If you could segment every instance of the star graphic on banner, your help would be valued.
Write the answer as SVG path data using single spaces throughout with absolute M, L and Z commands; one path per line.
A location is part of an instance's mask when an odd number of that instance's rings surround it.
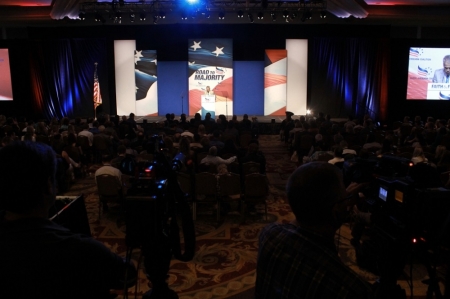
M 195 44 L 190 47 L 194 49 L 195 52 L 196 50 L 197 49 L 202 47 L 200 45 L 201 41 L 198 42 L 198 43 L 194 41 L 192 42 Z
M 221 50 L 225 47 L 219 48 L 216 46 L 216 50 L 211 53 L 216 54 L 216 57 L 220 55 L 220 54 L 224 55 L 223 51 Z
M 188 62 L 188 65 L 194 65 L 195 63 L 195 61 L 191 62 Z
M 142 60 L 139 58 L 143 57 L 142 52 L 143 51 L 136 51 L 135 58 L 134 56 L 135 60 L 135 65 L 137 62 L 138 61 Z
M 155 59 L 152 61 L 150 62 L 154 62 L 156 66 L 157 64 L 157 59 Z

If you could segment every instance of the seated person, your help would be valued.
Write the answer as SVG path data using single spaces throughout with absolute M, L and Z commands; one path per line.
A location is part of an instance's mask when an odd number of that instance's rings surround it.
M 97 176 L 104 175 L 109 175 L 113 176 L 117 178 L 117 182 L 116 186 L 111 186 L 112 189 L 112 187 L 116 187 L 118 191 L 119 194 L 122 194 L 122 172 L 118 169 L 114 167 L 111 165 L 112 157 L 109 155 L 104 155 L 102 158 L 102 164 L 103 166 L 98 169 L 95 173 L 95 179 L 97 179 Z M 105 212 L 108 211 L 108 207 L 107 202 L 103 201 L 102 203 L 103 205 L 103 209 Z
M 225 164 L 227 165 L 235 161 L 236 160 L 236 156 L 231 157 L 228 159 L 224 159 L 220 157 L 217 156 L 217 147 L 213 146 L 209 148 L 208 155 L 200 161 L 200 164 L 205 164 L 214 165 Z
M 422 148 L 420 147 L 415 147 L 413 153 L 412 159 L 411 160 L 414 164 L 415 165 L 419 163 L 424 163 L 428 162 L 428 160 L 425 156 Z
M 240 161 L 241 164 L 249 162 L 253 162 L 261 164 L 260 165 L 259 173 L 264 174 L 265 174 L 266 170 L 266 159 L 262 152 L 260 150 L 259 152 L 259 147 L 257 143 L 250 143 L 248 149 L 247 155 L 241 158 Z
M 343 264 L 338 255 L 334 242 L 335 231 L 340 227 L 348 212 L 349 203 L 345 198 L 345 191 L 340 170 L 329 163 L 311 162 L 296 169 L 289 179 L 286 188 L 289 204 L 297 220 L 290 224 L 272 223 L 262 229 L 259 238 L 259 250 L 257 262 L 255 292 L 255 299 L 271 298 L 371 298 L 372 294 L 371 286 L 349 268 Z M 358 190 L 354 184 L 352 192 Z
M 343 151 L 344 150 L 340 147 L 336 147 L 334 151 L 334 158 L 333 158 L 327 162 L 333 165 L 337 163 L 344 162 Z
M 3 191 L 0 201 L 0 258 L 0 278 L 3 286 L 0 290 L 0 298 L 35 298 L 40 297 L 57 299 L 62 298 L 110 298 L 110 289 L 122 289 L 127 267 L 128 279 L 136 278 L 135 268 L 125 263 L 124 259 L 113 253 L 101 243 L 87 236 L 74 233 L 48 220 L 50 207 L 54 204 L 56 193 L 55 185 L 56 161 L 54 153 L 51 148 L 42 143 L 18 142 L 4 147 L 0 152 L 0 163 L 2 167 L 0 174 L 0 187 Z M 134 283 L 126 283 L 129 287 Z

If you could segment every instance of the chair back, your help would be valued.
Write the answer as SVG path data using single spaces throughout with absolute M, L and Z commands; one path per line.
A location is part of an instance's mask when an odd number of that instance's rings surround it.
M 105 175 L 100 175 L 96 176 L 96 182 L 99 196 L 103 196 L 107 197 L 118 196 L 121 185 L 115 176 L 104 174 Z
M 244 176 L 250 174 L 255 173 L 259 173 L 260 171 L 260 163 L 252 162 L 247 162 L 242 164 L 242 168 L 243 174 Z
M 233 173 L 228 173 L 230 174 L 219 175 L 218 182 L 220 195 L 228 196 L 233 195 L 240 195 L 241 193 L 241 186 L 240 175 Z
M 264 197 L 268 195 L 269 193 L 268 185 L 268 181 L 266 176 L 258 173 L 254 173 L 245 176 L 244 185 L 244 195 L 247 197 Z
M 202 173 L 197 173 L 195 176 L 195 193 L 197 194 L 209 196 L 215 196 L 217 193 L 217 179 L 215 175 L 211 173 L 207 172 L 200 172 Z

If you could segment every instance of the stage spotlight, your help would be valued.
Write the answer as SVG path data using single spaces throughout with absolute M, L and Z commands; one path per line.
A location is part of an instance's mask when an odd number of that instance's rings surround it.
M 121 24 L 122 18 L 122 14 L 119 10 L 118 12 L 116 12 L 113 18 L 114 23 L 116 23 Z
M 272 21 L 276 21 L 276 13 L 275 12 L 271 12 L 271 17 Z
M 239 10 L 237 16 L 238 14 L 238 18 L 243 18 L 243 14 L 244 15 L 242 10 Z
M 312 18 L 312 14 L 310 10 L 306 10 L 308 11 L 305 11 L 305 16 L 306 20 L 311 20 Z
M 320 18 L 326 18 L 327 14 L 326 11 L 321 11 L 320 14 Z
M 192 5 L 193 4 L 195 4 L 199 1 L 197 0 L 186 0 L 186 2 Z
M 264 17 L 264 13 L 263 12 L 259 12 L 257 16 L 258 20 L 262 20 Z
M 306 115 L 308 115 L 312 114 L 312 111 L 309 109 L 306 110 Z
M 218 14 L 218 16 L 219 20 L 223 20 L 225 17 L 225 13 L 222 11 L 221 10 Z
M 248 13 L 248 18 L 250 22 L 250 23 L 254 23 L 254 21 L 253 17 L 251 13 Z
M 161 19 L 165 19 L 166 15 L 164 11 L 160 11 L 158 15 L 159 18 Z
M 130 17 L 129 15 L 130 19 L 130 21 L 133 23 L 135 20 L 135 14 L 134 13 L 130 13 Z
M 289 12 L 286 10 L 283 11 L 283 16 L 284 18 L 288 18 L 289 16 Z
M 100 22 L 102 18 L 101 14 L 97 13 L 95 13 L 94 18 L 94 19 L 96 22 Z
M 183 20 L 187 20 L 187 13 L 186 12 L 182 12 L 181 15 L 181 19 Z
M 79 19 L 83 21 L 84 21 L 86 17 L 86 13 L 82 11 L 79 13 Z
M 140 15 L 140 21 L 145 21 L 146 19 L 146 15 L 143 11 Z

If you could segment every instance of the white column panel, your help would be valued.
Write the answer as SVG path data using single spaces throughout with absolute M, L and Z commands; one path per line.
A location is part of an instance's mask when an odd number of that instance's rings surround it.
M 292 112 L 296 115 L 305 115 L 307 108 L 307 75 L 308 53 L 308 39 L 286 39 L 287 61 L 287 105 L 286 110 Z
M 135 92 L 136 88 L 135 79 L 134 56 L 134 52 L 136 48 L 136 40 L 115 40 L 114 43 L 115 71 L 116 101 L 117 115 L 128 115 L 136 112 L 136 97 Z

